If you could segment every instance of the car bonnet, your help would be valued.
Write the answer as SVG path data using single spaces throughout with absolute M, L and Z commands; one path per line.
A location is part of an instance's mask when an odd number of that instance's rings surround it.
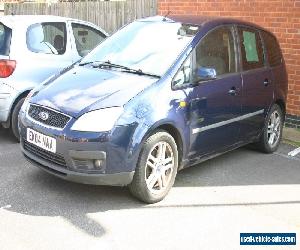
M 89 111 L 105 108 L 122 106 L 147 87 L 158 80 L 155 77 L 144 76 L 113 70 L 106 70 L 84 66 L 75 66 L 75 67 L 56 78 L 51 82 L 38 90 L 38 92 L 33 95 L 30 101 L 32 103 L 51 108 L 76 118 Z

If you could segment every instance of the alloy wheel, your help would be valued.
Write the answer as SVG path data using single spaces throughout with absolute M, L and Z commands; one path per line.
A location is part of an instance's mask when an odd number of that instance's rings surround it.
M 174 170 L 174 161 L 175 161 L 172 148 L 167 142 L 161 141 L 154 145 L 150 151 L 146 163 L 145 179 L 146 181 L 147 187 L 152 193 L 157 194 L 164 192 L 167 187 L 168 187 L 170 183 L 172 178 L 172 174 Z
M 268 126 L 267 134 L 268 136 L 268 143 L 270 147 L 275 147 L 277 144 L 280 138 L 281 132 L 281 118 L 279 113 L 275 110 L 271 115 L 269 119 Z

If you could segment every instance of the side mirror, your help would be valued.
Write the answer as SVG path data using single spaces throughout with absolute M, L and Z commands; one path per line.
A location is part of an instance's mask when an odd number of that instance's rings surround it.
M 210 80 L 213 80 L 217 78 L 217 73 L 215 68 L 201 67 L 197 69 L 196 76 L 196 81 L 198 82 Z
M 81 50 L 80 52 L 80 56 L 84 57 L 85 56 L 91 51 L 89 50 Z

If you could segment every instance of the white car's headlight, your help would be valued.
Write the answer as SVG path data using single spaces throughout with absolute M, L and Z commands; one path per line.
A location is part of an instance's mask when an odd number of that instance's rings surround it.
M 123 108 L 119 107 L 111 107 L 113 108 L 108 108 L 92 111 L 87 113 L 83 115 L 76 121 L 75 122 L 71 128 L 71 130 L 79 131 L 92 132 L 99 132 L 110 131 L 113 127 L 117 120 L 123 112 Z

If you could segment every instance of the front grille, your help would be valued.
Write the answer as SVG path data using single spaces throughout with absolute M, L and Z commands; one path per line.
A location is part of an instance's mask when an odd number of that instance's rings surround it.
M 67 116 L 58 112 L 39 106 L 34 105 L 30 105 L 28 112 L 28 115 L 33 119 L 39 122 L 48 126 L 56 128 L 63 129 L 69 121 L 70 119 L 71 118 Z M 45 120 L 42 119 L 40 114 L 43 112 L 47 114 L 48 114 L 48 118 Z
M 24 141 L 24 149 L 36 156 L 51 163 L 53 163 L 62 167 L 66 168 L 67 166 L 64 158 L 61 156 L 57 154 L 47 151 L 36 146 L 26 141 Z

